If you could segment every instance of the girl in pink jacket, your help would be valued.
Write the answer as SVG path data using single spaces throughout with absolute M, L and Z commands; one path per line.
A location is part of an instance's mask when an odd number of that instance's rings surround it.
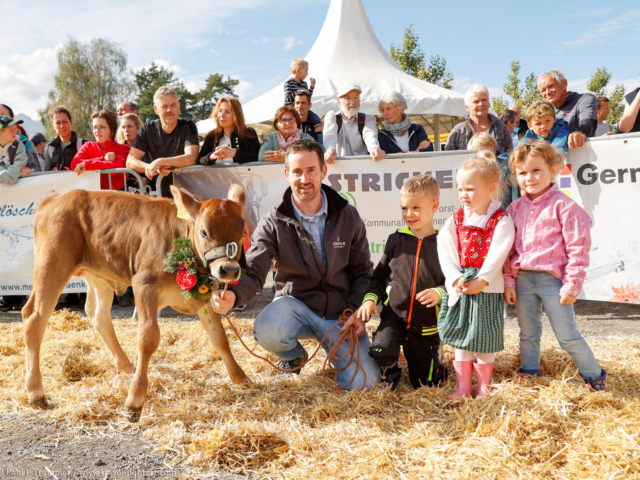
M 552 145 L 544 141 L 535 141 L 520 146 L 509 157 L 509 167 L 524 195 L 516 200 L 508 207 L 507 212 L 513 219 L 516 229 L 515 243 L 504 265 L 503 272 L 506 303 L 516 306 L 520 329 L 521 375 L 540 376 L 540 340 L 542 333 L 542 310 L 543 306 L 561 347 L 570 354 L 587 386 L 594 391 L 605 389 L 606 372 L 596 360 L 588 344 L 577 329 L 573 306 L 581 290 L 586 275 L 585 268 L 589 265 L 590 233 L 592 222 L 587 213 L 574 201 L 559 190 L 553 179 L 564 167 L 564 155 L 558 153 Z

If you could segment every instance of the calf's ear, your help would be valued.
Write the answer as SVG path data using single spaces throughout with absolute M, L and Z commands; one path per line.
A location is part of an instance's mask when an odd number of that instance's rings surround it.
M 175 203 L 178 209 L 178 216 L 184 212 L 194 221 L 195 221 L 201 205 L 201 203 L 194 199 L 192 195 L 185 190 L 172 185 L 170 188 L 175 201 Z
M 246 202 L 246 196 L 244 190 L 242 186 L 237 184 L 232 184 L 229 189 L 228 194 L 228 199 L 233 201 L 239 204 L 244 215 L 244 210 Z

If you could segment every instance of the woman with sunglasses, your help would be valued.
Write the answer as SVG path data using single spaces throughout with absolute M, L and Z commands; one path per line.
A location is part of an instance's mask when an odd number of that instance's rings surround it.
M 115 141 L 115 137 L 117 129 L 117 117 L 115 113 L 107 110 L 92 113 L 92 128 L 96 141 L 85 143 L 73 159 L 71 168 L 79 175 L 89 170 L 109 169 L 126 167 L 126 160 L 130 150 L 128 145 L 120 144 Z M 125 183 L 125 174 L 111 174 L 111 190 L 123 190 Z M 101 175 L 101 188 L 109 191 L 109 175 Z
M 282 106 L 276 113 L 273 124 L 276 131 L 266 137 L 262 146 L 261 146 L 258 158 L 259 161 L 280 162 L 284 162 L 285 158 L 285 152 L 289 145 L 298 140 L 303 139 L 316 140 L 301 130 L 301 120 L 299 115 L 293 106 Z

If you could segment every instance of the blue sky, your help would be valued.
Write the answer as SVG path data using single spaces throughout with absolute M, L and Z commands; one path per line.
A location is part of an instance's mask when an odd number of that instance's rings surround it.
M 119 43 L 128 55 L 130 65 L 135 69 L 157 61 L 172 69 L 192 89 L 200 89 L 209 73 L 222 73 L 242 80 L 238 91 L 244 103 L 267 91 L 287 77 L 291 59 L 305 56 L 313 44 L 324 22 L 330 0 L 286 2 L 279 0 L 221 0 L 187 1 L 159 0 L 148 2 L 89 0 L 82 3 L 60 0 L 56 2 L 44 1 L 14 2 L 12 9 L 4 8 L 2 24 L 5 40 L 0 48 L 0 103 L 9 104 L 15 111 L 35 117 L 36 109 L 44 104 L 56 71 L 56 51 L 69 35 L 85 41 L 93 37 L 105 37 Z M 625 83 L 630 89 L 640 86 L 640 3 L 631 0 L 608 2 L 585 0 L 578 2 L 540 1 L 536 2 L 474 1 L 362 0 L 372 26 L 384 48 L 401 43 L 405 29 L 412 22 L 427 56 L 437 54 L 445 57 L 456 80 L 455 89 L 462 92 L 473 83 L 484 83 L 495 94 L 499 94 L 509 72 L 511 60 L 520 60 L 523 74 L 561 68 L 575 91 L 584 91 L 588 77 L 599 67 L 604 66 L 614 74 L 613 82 Z

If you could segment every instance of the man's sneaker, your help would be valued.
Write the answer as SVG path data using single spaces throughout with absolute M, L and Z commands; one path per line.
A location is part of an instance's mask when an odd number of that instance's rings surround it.
M 301 370 L 301 366 L 308 360 L 308 355 L 307 351 L 303 347 L 303 353 L 299 356 L 291 360 L 282 360 L 276 364 L 276 367 L 282 370 L 292 370 L 290 371 L 278 371 L 278 376 L 283 376 L 290 375 L 294 374 L 299 375 Z

